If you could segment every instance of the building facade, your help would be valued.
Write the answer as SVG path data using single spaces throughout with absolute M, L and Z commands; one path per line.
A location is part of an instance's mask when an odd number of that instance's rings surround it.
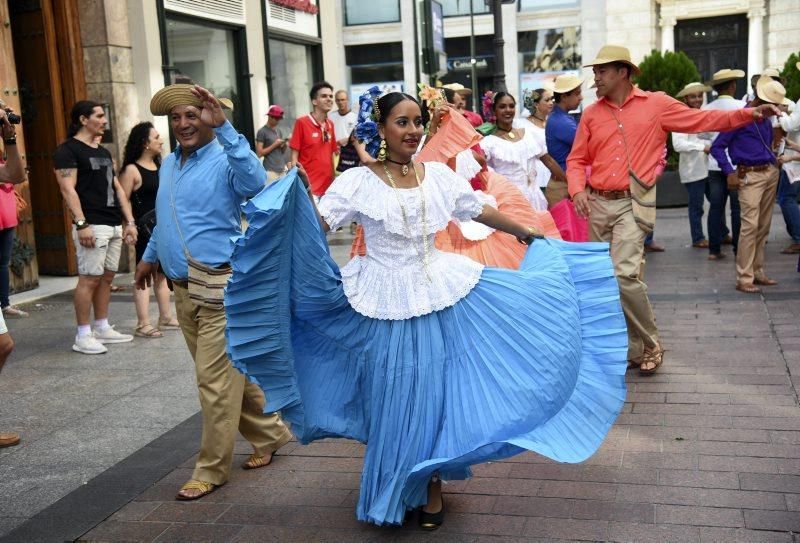
M 16 189 L 29 204 L 20 214 L 19 239 L 12 262 L 12 284 L 15 291 L 36 287 L 38 273 L 70 275 L 77 273 L 70 219 L 60 195 L 52 167 L 52 151 L 66 137 L 69 109 L 76 100 L 91 99 L 105 104 L 111 125 L 104 143 L 119 161 L 130 128 L 139 121 L 152 120 L 163 135 L 170 134 L 166 118 L 152 118 L 148 105 L 152 94 L 167 83 L 192 80 L 233 101 L 232 123 L 252 141 L 271 103 L 280 104 L 286 112 L 285 133 L 309 107 L 308 91 L 313 82 L 325 79 L 354 98 L 374 83 L 385 89 L 415 93 L 418 81 L 457 82 L 476 90 L 476 97 L 492 87 L 495 68 L 493 18 L 483 0 L 440 0 L 443 18 L 443 39 L 447 61 L 440 74 L 424 74 L 421 0 L 0 0 L 0 15 L 5 23 L 0 30 L 0 97 L 24 115 L 19 139 L 29 167 L 29 181 Z M 800 0 L 518 0 L 501 8 L 505 46 L 503 67 L 509 92 L 515 95 L 565 71 L 590 73 L 582 67 L 604 43 L 626 44 L 638 62 L 653 49 L 685 51 L 696 63 L 704 79 L 721 67 L 742 68 L 752 75 L 769 66 L 780 66 L 800 45 Z

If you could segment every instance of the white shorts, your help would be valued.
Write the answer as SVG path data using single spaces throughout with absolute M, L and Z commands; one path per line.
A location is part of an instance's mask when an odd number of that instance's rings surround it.
M 80 245 L 76 229 L 73 225 L 72 234 L 76 250 L 79 274 L 89 276 L 102 276 L 105 270 L 116 272 L 118 268 L 121 254 L 122 242 L 122 226 L 91 225 L 95 238 L 95 246 L 90 248 Z
M 0 335 L 7 333 L 8 333 L 8 329 L 4 318 L 2 314 L 2 312 L 0 312 Z

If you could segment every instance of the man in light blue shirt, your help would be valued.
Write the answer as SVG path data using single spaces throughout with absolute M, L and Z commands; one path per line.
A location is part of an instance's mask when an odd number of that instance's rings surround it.
M 167 115 L 179 147 L 164 160 L 159 173 L 160 182 L 156 202 L 157 224 L 142 259 L 136 270 L 136 287 L 142 289 L 150 285 L 160 264 L 165 275 L 173 281 L 178 320 L 195 364 L 203 421 L 201 446 L 192 479 L 183 486 L 175 498 L 181 500 L 194 500 L 209 494 L 228 480 L 237 430 L 252 444 L 254 452 L 242 468 L 253 469 L 268 465 L 274 452 L 291 439 L 291 434 L 277 414 L 263 414 L 265 399 L 261 389 L 232 366 L 227 356 L 225 339 L 226 317 L 222 304 L 210 306 L 190 297 L 188 289 L 189 270 L 185 251 L 194 259 L 212 268 L 226 269 L 232 250 L 231 237 L 241 233 L 240 205 L 263 188 L 267 180 L 266 171 L 244 137 L 236 132 L 224 115 L 222 102 L 200 86 L 175 84 L 158 91 L 150 102 L 153 115 Z

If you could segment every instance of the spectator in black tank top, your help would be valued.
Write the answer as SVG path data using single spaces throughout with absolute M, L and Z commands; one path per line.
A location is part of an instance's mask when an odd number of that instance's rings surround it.
M 137 223 L 138 235 L 136 246 L 136 264 L 140 261 L 150 239 L 150 234 L 155 218 L 154 210 L 159 183 L 158 170 L 160 165 L 163 143 L 159 133 L 150 122 L 142 122 L 132 128 L 125 147 L 123 165 L 120 175 L 120 182 L 125 193 L 130 199 L 134 217 Z M 180 325 L 172 314 L 169 289 L 164 275 L 159 273 L 153 287 L 159 310 L 158 328 L 150 324 L 149 313 L 150 289 L 134 289 L 134 299 L 137 316 L 136 337 L 157 338 L 164 337 L 160 329 L 177 329 Z

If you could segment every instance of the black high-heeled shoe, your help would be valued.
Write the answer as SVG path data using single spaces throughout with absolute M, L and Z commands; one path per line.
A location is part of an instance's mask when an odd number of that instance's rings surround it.
M 442 494 L 441 499 L 442 505 L 440 510 L 435 513 L 431 513 L 424 511 L 424 506 L 419 508 L 418 522 L 421 529 L 427 531 L 433 531 L 439 528 L 443 522 L 444 518 L 444 499 Z M 436 473 L 428 484 L 428 493 L 430 496 L 430 485 L 441 481 Z
M 442 496 L 442 507 L 437 513 L 429 513 L 423 510 L 423 506 L 419 508 L 418 524 L 421 529 L 427 531 L 433 531 L 438 529 L 442 525 L 445 514 L 445 509 L 444 500 Z

